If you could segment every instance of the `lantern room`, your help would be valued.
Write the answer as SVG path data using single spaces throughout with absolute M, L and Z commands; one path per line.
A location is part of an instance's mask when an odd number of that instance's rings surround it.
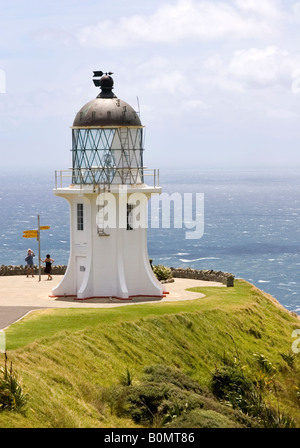
M 116 97 L 112 91 L 114 83 L 110 75 L 95 71 L 94 83 L 100 86 L 101 92 L 97 97 L 83 106 L 76 115 L 72 128 L 72 156 L 73 184 L 134 184 L 143 182 L 143 127 L 136 111 L 126 102 Z M 97 80 L 97 75 L 102 77 Z

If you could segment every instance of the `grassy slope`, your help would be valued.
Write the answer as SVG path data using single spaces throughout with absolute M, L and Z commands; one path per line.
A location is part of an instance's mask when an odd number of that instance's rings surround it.
M 200 288 L 206 297 L 192 301 L 148 304 L 106 309 L 60 309 L 35 312 L 9 328 L 6 333 L 8 355 L 29 399 L 25 416 L 6 412 L 0 413 L 0 427 L 135 427 L 130 418 L 117 417 L 109 410 L 107 395 L 111 387 L 117 388 L 121 374 L 127 369 L 134 374 L 134 379 L 138 384 L 145 366 L 163 364 L 180 370 L 199 382 L 203 388 L 208 387 L 213 369 L 221 365 L 224 354 L 231 358 L 238 356 L 241 362 L 251 370 L 255 365 L 253 353 L 262 353 L 277 369 L 276 379 L 280 409 L 292 416 L 300 427 L 296 390 L 300 369 L 300 361 L 296 355 L 293 369 L 287 365 L 279 353 L 291 354 L 292 331 L 300 326 L 300 319 L 285 310 L 273 299 L 245 281 L 237 280 L 234 288 Z M 207 394 L 205 399 L 205 412 L 218 412 L 224 424 L 225 415 L 228 411 Z M 278 404 L 273 393 L 267 399 Z M 232 416 L 231 424 L 236 421 Z

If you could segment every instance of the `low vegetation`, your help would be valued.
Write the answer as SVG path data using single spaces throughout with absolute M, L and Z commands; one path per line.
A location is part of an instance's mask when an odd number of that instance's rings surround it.
M 202 288 L 198 290 L 206 296 L 195 300 L 178 302 L 143 304 L 106 309 L 65 309 L 40 310 L 11 326 L 6 333 L 8 361 L 3 358 L 3 373 L 7 385 L 12 378 L 21 404 L 20 408 L 2 405 L 0 412 L 0 427 L 103 428 L 149 427 L 156 428 L 241 428 L 254 427 L 283 428 L 300 427 L 299 407 L 300 403 L 300 356 L 292 352 L 292 331 L 300 327 L 299 318 L 285 310 L 271 297 L 244 281 L 236 280 L 234 288 Z
M 22 388 L 17 379 L 13 371 L 12 364 L 10 364 L 10 368 L 8 368 L 7 363 L 7 357 L 5 353 L 5 360 L 4 367 L 0 369 L 0 373 L 2 377 L 0 379 L 0 411 L 11 411 L 22 412 L 26 404 L 27 397 L 23 394 Z
M 159 281 L 166 281 L 172 279 L 173 277 L 171 269 L 165 266 L 161 265 L 153 265 L 153 271 Z

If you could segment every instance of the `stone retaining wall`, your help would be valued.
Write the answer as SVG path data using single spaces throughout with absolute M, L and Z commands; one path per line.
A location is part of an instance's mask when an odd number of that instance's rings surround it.
M 234 287 L 234 275 L 225 272 L 209 270 L 196 270 L 189 268 L 171 268 L 172 274 L 174 278 L 185 278 L 201 280 L 208 281 L 212 281 L 219 282 L 226 285 L 228 287 Z
M 25 275 L 27 271 L 27 265 L 23 266 L 24 265 L 19 265 L 15 266 L 11 265 L 5 266 L 7 265 L 1 265 L 0 268 L 0 276 L 8 276 L 21 275 Z M 65 274 L 66 266 L 62 265 L 54 265 L 52 268 L 52 272 L 50 272 L 54 275 L 61 275 Z M 34 274 L 38 276 L 38 267 L 36 264 L 34 267 Z M 44 274 L 44 271 L 45 265 L 41 265 L 41 274 Z
M 219 271 L 207 270 L 196 270 L 189 268 L 170 268 L 172 272 L 173 278 L 186 278 L 202 280 L 207 281 L 212 281 L 219 282 L 226 285 L 228 287 L 234 286 L 234 275 L 227 273 Z M 8 265 L 10 266 L 2 265 L 0 268 L 0 276 L 25 275 L 27 266 L 20 265 L 16 266 Z M 52 275 L 63 275 L 66 270 L 66 265 L 54 265 L 52 268 Z M 34 266 L 34 271 L 35 275 L 38 275 L 38 266 Z M 44 265 L 41 265 L 41 273 L 44 274 Z

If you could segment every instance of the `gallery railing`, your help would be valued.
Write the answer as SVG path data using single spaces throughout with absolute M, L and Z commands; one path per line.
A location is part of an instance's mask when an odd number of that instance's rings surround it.
M 80 185 L 78 186 L 89 185 L 97 186 L 106 185 L 133 185 L 146 184 L 155 187 L 159 186 L 159 169 L 137 168 L 125 168 L 103 167 L 96 167 L 94 168 L 77 168 L 65 170 L 59 170 L 55 171 L 55 189 L 67 187 L 70 185 Z

